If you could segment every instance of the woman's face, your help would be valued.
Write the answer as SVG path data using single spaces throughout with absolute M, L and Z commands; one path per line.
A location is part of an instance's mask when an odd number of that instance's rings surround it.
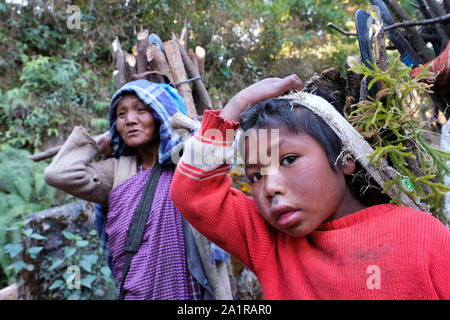
M 156 121 L 148 109 L 137 96 L 129 95 L 122 97 L 116 111 L 116 127 L 120 135 L 128 147 L 137 148 L 153 144 L 157 138 L 158 130 Z

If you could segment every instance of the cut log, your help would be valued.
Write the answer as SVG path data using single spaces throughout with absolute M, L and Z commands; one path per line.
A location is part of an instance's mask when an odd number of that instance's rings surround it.
M 127 68 L 125 62 L 125 56 L 120 44 L 118 37 L 117 36 L 112 45 L 113 47 L 114 54 L 114 58 L 116 62 L 116 67 L 119 72 L 118 77 L 119 83 L 118 81 L 119 88 L 121 87 L 129 81 L 129 77 L 127 73 Z
M 149 33 L 148 29 L 147 29 L 140 31 L 138 34 L 138 40 L 137 49 L 138 53 L 137 58 L 137 73 L 140 74 L 145 72 L 148 71 L 148 62 L 146 54 L 147 53 L 147 49 L 149 46 Z
M 330 102 L 336 109 L 342 112 L 346 101 L 345 86 L 345 80 L 341 76 L 339 70 L 336 68 L 330 68 L 317 75 L 317 73 L 306 82 L 303 91 L 324 96 L 324 98 Z
M 127 73 L 129 77 L 129 81 L 133 80 L 132 79 L 132 76 L 136 74 L 136 56 L 133 54 L 132 54 L 125 52 L 125 62 L 127 70 Z
M 206 54 L 205 50 L 201 47 L 200 46 L 196 46 L 195 51 L 196 57 L 197 55 L 199 70 L 200 76 L 202 76 L 203 78 L 205 71 L 205 60 Z
M 170 40 L 163 43 L 166 52 L 167 58 L 175 83 L 180 83 L 176 87 L 181 96 L 184 98 L 188 116 L 195 117 L 197 114 L 189 83 L 181 83 L 187 80 L 187 76 L 177 41 Z
M 201 78 L 193 81 L 193 90 L 197 98 L 196 105 L 197 114 L 203 114 L 203 111 L 207 109 L 212 109 L 212 105 L 207 91 Z M 192 62 L 192 61 L 185 49 L 178 39 L 175 40 L 179 46 L 179 48 L 182 60 L 188 76 L 190 78 L 199 78 L 199 73 L 197 69 Z
M 122 85 L 120 78 L 120 74 L 119 70 L 114 70 L 113 75 L 113 76 L 115 80 L 116 91 L 117 90 L 119 89 L 123 86 Z
M 167 76 L 167 77 L 170 81 L 171 82 L 175 82 L 174 81 L 170 67 L 166 59 L 164 54 L 158 46 L 154 44 L 151 44 L 147 49 L 147 60 L 149 63 L 150 69 L 154 71 L 157 71 Z M 165 80 L 161 77 L 158 82 L 162 82 Z
M 197 56 L 196 56 L 194 51 L 190 48 L 188 50 L 188 54 L 191 60 L 199 75 L 200 75 L 200 71 L 199 68 Z

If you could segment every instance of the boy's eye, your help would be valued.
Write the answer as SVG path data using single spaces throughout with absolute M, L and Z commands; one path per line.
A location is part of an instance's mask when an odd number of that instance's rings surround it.
M 254 183 L 261 179 L 262 177 L 262 175 L 260 173 L 256 172 L 257 173 L 253 173 L 248 176 L 248 179 L 250 183 Z
M 293 163 L 298 157 L 299 156 L 289 155 L 291 156 L 284 157 L 281 161 L 281 165 L 288 165 Z

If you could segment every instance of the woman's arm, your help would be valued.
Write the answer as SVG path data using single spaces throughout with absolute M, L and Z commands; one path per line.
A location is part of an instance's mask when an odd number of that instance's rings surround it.
M 108 149 L 108 143 L 106 134 L 98 138 L 97 142 L 88 134 L 86 129 L 80 126 L 76 126 L 61 149 L 44 172 L 44 178 L 46 183 L 67 193 L 79 198 L 101 204 L 106 205 L 108 200 L 108 195 L 113 186 L 114 168 L 114 159 L 109 159 L 97 162 L 93 159 L 101 154 L 99 147 L 106 153 Z

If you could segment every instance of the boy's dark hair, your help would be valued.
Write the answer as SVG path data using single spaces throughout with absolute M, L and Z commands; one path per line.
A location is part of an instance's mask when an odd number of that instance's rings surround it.
M 342 141 L 322 118 L 318 116 L 306 107 L 299 104 L 288 99 L 278 98 L 274 98 L 257 104 L 246 109 L 240 116 L 240 127 L 245 131 L 252 128 L 256 129 L 267 128 L 285 127 L 290 131 L 297 134 L 302 133 L 309 135 L 319 143 L 326 153 L 332 170 L 336 170 L 336 166 L 341 167 L 341 161 L 338 159 L 344 148 Z M 374 180 L 370 178 L 364 168 L 355 160 L 356 167 L 353 175 L 344 176 L 354 196 L 364 205 L 369 206 L 384 203 L 388 203 L 390 199 L 387 195 L 381 193 L 382 190 Z

